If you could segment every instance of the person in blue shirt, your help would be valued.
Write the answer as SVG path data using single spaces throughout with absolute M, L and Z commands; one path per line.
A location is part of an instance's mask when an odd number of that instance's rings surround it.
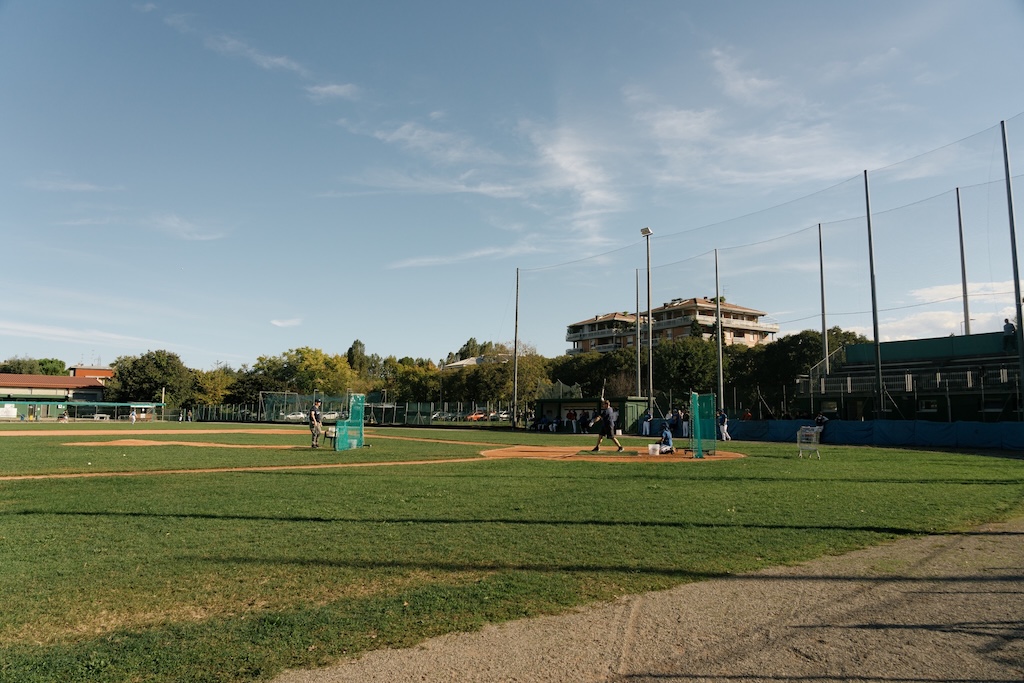
M 718 420 L 719 436 L 720 440 L 725 441 L 733 440 L 728 431 L 728 417 L 724 409 L 720 409 L 718 412 Z
M 671 454 L 675 452 L 673 444 L 673 439 L 672 430 L 667 421 L 663 423 L 661 437 L 659 442 L 661 454 Z

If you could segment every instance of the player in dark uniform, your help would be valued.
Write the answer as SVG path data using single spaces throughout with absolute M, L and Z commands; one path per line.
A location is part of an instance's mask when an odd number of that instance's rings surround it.
M 311 447 L 315 449 L 319 447 L 319 441 L 322 431 L 322 421 L 321 402 L 318 398 L 309 412 L 309 426 L 311 433 Z
M 620 442 L 616 439 L 614 429 L 615 425 L 616 415 L 608 400 L 603 400 L 601 413 L 592 421 L 591 426 L 596 422 L 600 421 L 599 435 L 597 443 L 592 451 L 600 451 L 600 445 L 605 437 L 611 438 L 618 448 L 618 453 L 624 450 Z

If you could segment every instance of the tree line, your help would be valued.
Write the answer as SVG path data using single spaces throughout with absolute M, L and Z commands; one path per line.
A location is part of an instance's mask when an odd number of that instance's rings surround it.
M 174 352 L 163 350 L 150 351 L 137 356 L 121 356 L 112 363 L 114 377 L 106 384 L 105 399 L 111 401 L 163 401 L 173 410 L 209 405 L 258 403 L 260 393 L 269 391 L 340 396 L 349 391 L 359 393 L 386 392 L 389 402 L 512 403 L 514 382 L 511 344 L 471 340 L 436 363 L 429 359 L 368 354 L 364 344 L 356 339 L 345 354 L 329 354 L 320 349 L 301 347 L 273 356 L 261 356 L 251 365 L 233 368 L 220 362 L 211 370 L 189 369 Z M 729 406 L 734 395 L 740 406 L 787 410 L 793 383 L 821 360 L 821 333 L 808 329 L 760 346 L 730 345 L 723 348 L 723 372 Z M 585 397 L 637 395 L 637 359 L 633 348 L 602 354 L 594 352 L 546 358 L 528 346 L 519 348 L 518 376 L 519 402 L 529 404 L 558 381 L 568 385 L 579 384 Z M 652 350 L 656 401 L 663 409 L 682 404 L 691 391 L 710 393 L 717 391 L 717 350 L 715 340 L 695 336 L 662 341 Z M 27 374 L 65 374 L 64 363 L 55 359 L 12 358 L 0 365 L 0 371 Z M 828 331 L 829 349 L 868 341 L 865 337 L 834 327 Z M 444 369 L 449 363 L 470 358 L 481 358 L 480 364 L 455 369 Z M 646 386 L 646 354 L 641 353 L 641 388 Z

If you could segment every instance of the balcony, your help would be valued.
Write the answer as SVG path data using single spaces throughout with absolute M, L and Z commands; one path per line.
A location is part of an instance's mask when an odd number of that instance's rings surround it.
M 723 329 L 728 330 L 749 331 L 777 333 L 779 329 L 777 324 L 766 323 L 723 317 L 722 322 Z M 653 324 L 653 329 L 660 330 L 678 328 L 691 328 L 694 319 L 691 315 L 678 318 L 655 320 Z M 695 321 L 708 331 L 716 326 L 716 316 L 698 315 Z
M 590 329 L 574 333 L 567 332 L 565 340 L 571 342 L 586 340 L 590 339 L 611 337 L 616 338 L 635 336 L 635 328 L 612 328 Z

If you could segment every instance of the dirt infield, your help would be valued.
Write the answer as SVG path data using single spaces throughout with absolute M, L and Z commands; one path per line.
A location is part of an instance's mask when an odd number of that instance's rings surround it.
M 574 446 L 541 446 L 513 445 L 481 451 L 482 459 L 525 458 L 552 460 L 568 460 L 604 462 L 676 462 L 689 461 L 693 462 L 727 460 L 747 457 L 740 453 L 719 451 L 696 458 L 692 452 L 684 451 L 666 455 L 649 455 L 645 449 L 629 448 L 620 453 L 609 448 L 599 452 L 580 449 Z M 133 447 L 174 445 L 196 447 L 248 449 L 286 449 L 307 450 L 307 446 L 295 445 L 233 444 L 204 441 L 177 441 L 134 439 L 120 439 L 109 441 L 69 442 L 65 446 L 118 447 Z M 374 437 L 416 442 L 445 443 L 460 445 L 496 446 L 485 442 L 466 442 L 406 437 L 374 435 Z M 451 462 L 451 460 L 432 460 L 426 462 Z M 406 464 L 419 464 L 424 461 L 410 461 Z
M 671 455 L 648 455 L 645 449 L 628 449 L 621 453 L 609 448 L 596 453 L 588 449 L 582 451 L 573 446 L 507 446 L 486 442 L 472 442 L 374 434 L 373 439 L 390 439 L 414 442 L 447 443 L 455 445 L 470 445 L 496 447 L 482 450 L 479 457 L 375 462 L 349 462 L 156 470 L 64 473 L 0 476 L 0 481 L 10 481 L 67 478 L 123 477 L 186 474 L 364 467 L 386 467 L 477 462 L 496 459 L 527 458 L 548 460 L 606 462 L 692 462 L 696 463 L 743 458 L 744 454 L 720 451 L 696 460 L 691 453 L 678 452 Z M 210 441 L 176 441 L 132 438 L 105 441 L 67 442 L 63 445 L 71 447 L 85 446 L 127 448 L 176 445 L 186 447 L 279 450 L 308 450 L 308 446 L 298 445 L 233 444 Z M 281 434 L 298 435 L 303 433 L 296 429 L 159 430 L 155 429 L 132 430 L 133 435 L 204 434 Z M 42 432 L 30 430 L 0 432 L 0 436 L 14 436 L 125 435 L 125 429 L 112 430 L 58 430 Z
M 0 430 L 0 438 L 9 437 L 37 436 L 71 436 L 94 435 L 123 435 L 127 432 L 142 435 L 189 434 L 260 434 L 293 435 L 305 432 L 296 428 L 264 429 L 231 428 L 219 429 L 163 429 L 126 427 L 119 429 L 66 429 L 44 430 L 23 429 L 15 430 Z
M 626 448 L 621 454 L 611 449 L 606 449 L 599 452 L 593 452 L 588 449 L 583 451 L 571 446 L 529 446 L 517 445 L 484 451 L 482 455 L 487 458 L 528 458 L 552 460 L 564 460 L 606 462 L 709 462 L 742 458 L 747 457 L 741 453 L 718 451 L 697 460 L 692 452 L 678 451 L 674 454 L 664 455 L 649 455 L 646 449 Z

